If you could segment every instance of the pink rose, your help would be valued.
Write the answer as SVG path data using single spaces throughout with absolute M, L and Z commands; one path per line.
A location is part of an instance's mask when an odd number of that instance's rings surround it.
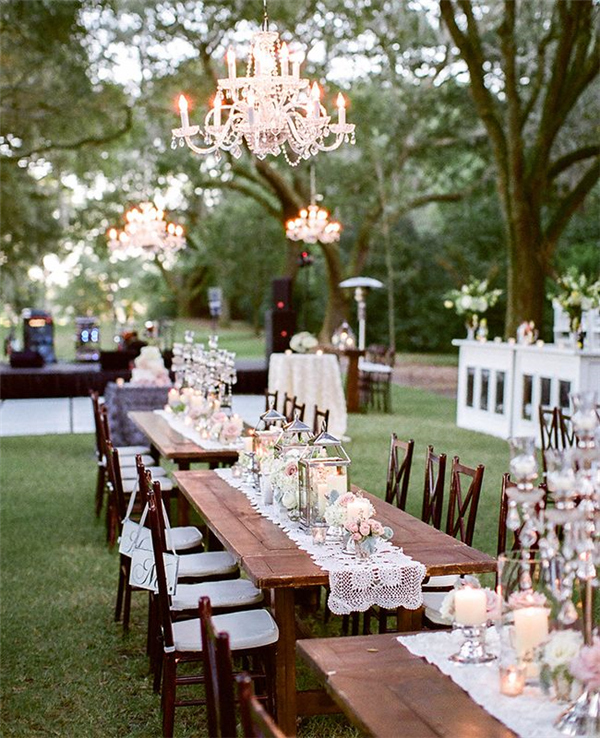
M 239 424 L 234 421 L 227 421 L 223 426 L 222 430 L 222 434 L 224 438 L 229 439 L 236 439 L 240 435 L 240 431 Z
M 296 463 L 297 462 L 289 462 L 286 466 L 284 472 L 285 476 L 296 476 L 298 473 L 298 467 Z
M 355 541 L 361 541 L 362 538 L 361 534 L 357 532 L 352 534 L 352 539 Z
M 495 591 L 488 588 L 485 588 L 484 590 L 486 594 L 486 611 L 489 619 L 496 619 L 500 617 L 501 613 L 501 602 L 500 598 Z
M 543 593 L 537 592 L 526 591 L 524 592 L 515 592 L 510 595 L 508 599 L 508 607 L 513 610 L 531 606 L 542 607 L 547 604 L 547 598 Z
M 347 521 L 344 525 L 345 528 L 351 533 L 357 533 L 358 531 L 358 526 L 356 522 L 354 521 Z
M 360 533 L 362 536 L 366 536 L 370 535 L 371 531 L 371 528 L 368 522 L 364 521 L 361 521 L 359 529 Z
M 371 520 L 370 522 L 371 528 L 372 533 L 379 536 L 383 534 L 384 530 L 383 526 L 380 522 L 375 520 Z
M 216 424 L 220 424 L 222 425 L 227 422 L 229 418 L 225 412 L 219 411 L 212 415 L 211 419 L 212 423 Z
M 570 662 L 570 670 L 572 675 L 587 686 L 591 690 L 596 690 L 600 689 L 600 637 L 595 637 L 592 646 L 584 646 L 576 657 Z
M 351 493 L 346 493 L 342 495 L 341 495 L 337 501 L 337 504 L 344 506 L 347 506 L 347 504 L 355 499 L 355 496 Z

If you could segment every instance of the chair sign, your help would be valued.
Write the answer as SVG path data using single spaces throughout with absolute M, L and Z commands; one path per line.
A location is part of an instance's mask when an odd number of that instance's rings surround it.
M 133 586 L 152 591 L 158 593 L 158 586 L 156 568 L 152 547 L 150 550 L 139 548 L 134 548 L 131 557 L 131 567 L 129 583 Z M 179 556 L 171 553 L 163 553 L 164 562 L 168 594 L 173 595 L 176 590 L 178 572 Z

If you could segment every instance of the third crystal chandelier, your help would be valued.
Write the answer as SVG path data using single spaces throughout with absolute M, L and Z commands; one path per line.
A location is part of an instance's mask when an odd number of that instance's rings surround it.
M 339 222 L 330 220 L 328 211 L 320 207 L 316 203 L 317 198 L 316 194 L 315 175 L 314 165 L 312 165 L 310 174 L 311 196 L 311 203 L 306 209 L 301 209 L 298 216 L 286 222 L 286 237 L 293 241 L 301 241 L 308 244 L 314 244 L 318 242 L 328 244 L 339 241 L 340 237 L 341 226 Z
M 212 109 L 206 115 L 203 135 L 207 146 L 203 148 L 194 144 L 190 138 L 202 132 L 199 126 L 189 124 L 187 99 L 181 94 L 179 101 L 181 127 L 172 130 L 173 137 L 172 146 L 187 144 L 193 152 L 204 155 L 213 154 L 220 159 L 220 150 L 229 151 L 236 158 L 241 157 L 244 140 L 252 153 L 262 160 L 269 154 L 276 156 L 282 153 L 289 164 L 295 167 L 300 161 L 323 151 L 330 151 L 339 147 L 343 141 L 354 143 L 354 125 L 346 123 L 345 99 L 339 94 L 337 100 L 337 123 L 333 122 L 320 101 L 320 91 L 316 81 L 311 87 L 309 79 L 300 77 L 300 58 L 291 55 L 285 42 L 281 43 L 277 32 L 269 31 L 266 4 L 264 0 L 264 17 L 262 30 L 254 35 L 244 77 L 237 77 L 235 52 L 231 49 L 227 52 L 228 78 L 219 79 Z

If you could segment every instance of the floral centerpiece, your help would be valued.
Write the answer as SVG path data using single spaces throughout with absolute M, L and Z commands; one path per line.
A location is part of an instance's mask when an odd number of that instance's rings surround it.
M 560 701 L 570 700 L 573 685 L 574 677 L 570 669 L 570 665 L 580 652 L 583 645 L 583 638 L 581 633 L 574 630 L 567 629 L 553 631 L 546 640 L 537 650 L 537 660 L 540 665 L 540 684 L 547 693 L 553 688 L 555 698 Z
M 225 419 L 218 418 L 218 439 L 225 445 L 231 445 L 236 443 L 240 438 L 242 434 L 244 426 L 243 420 L 239 415 L 235 414 L 230 416 L 225 415 Z M 213 430 L 213 434 L 216 433 L 216 426 Z M 219 413 L 220 415 L 225 413 Z
M 600 307 L 600 279 L 593 282 L 587 278 L 585 274 L 578 273 L 576 268 L 571 268 L 563 275 L 557 278 L 555 288 L 548 295 L 549 299 L 554 299 L 562 309 L 569 317 L 570 329 L 573 334 L 577 334 L 580 330 L 583 311 L 591 310 Z
M 348 534 L 348 541 L 353 542 L 356 554 L 359 558 L 367 558 L 375 552 L 378 544 L 379 540 L 388 540 L 392 537 L 393 533 L 392 529 L 372 518 L 358 518 L 354 519 L 346 520 L 344 527 Z
M 154 346 L 144 346 L 139 354 L 134 361 L 134 366 L 132 370 L 131 384 L 139 386 L 150 386 L 165 387 L 171 385 L 169 373 L 165 366 L 160 350 Z
M 577 679 L 582 683 L 591 691 L 596 691 L 600 690 L 600 636 L 596 636 L 591 646 L 584 646 L 572 660 L 569 666 L 571 675 Z
M 489 280 L 472 279 L 469 283 L 464 285 L 458 290 L 454 289 L 447 293 L 444 304 L 447 309 L 454 309 L 458 315 L 464 316 L 469 339 L 473 340 L 479 321 L 479 317 L 491 307 L 495 305 L 502 294 L 502 289 L 489 289 Z
M 366 558 L 374 553 L 380 540 L 387 540 L 391 538 L 393 533 L 391 528 L 384 526 L 378 521 L 374 519 L 375 509 L 369 501 L 350 492 L 340 494 L 335 490 L 331 490 L 328 494 L 327 505 L 324 512 L 324 520 L 333 530 L 342 529 L 343 533 L 342 539 L 348 553 L 355 553 L 360 558 Z
M 313 335 L 307 331 L 303 331 L 294 335 L 290 340 L 290 348 L 297 353 L 306 353 L 318 346 L 318 339 Z
M 298 510 L 299 502 L 299 478 L 298 459 L 295 454 L 290 453 L 283 457 L 278 457 L 272 456 L 267 463 L 265 468 L 265 462 L 263 459 L 263 473 L 270 473 L 275 499 L 280 505 L 287 509 L 291 517 L 295 517 Z

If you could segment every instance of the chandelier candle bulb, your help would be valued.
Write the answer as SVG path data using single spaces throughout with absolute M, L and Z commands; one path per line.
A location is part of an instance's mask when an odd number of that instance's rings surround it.
M 228 68 L 228 76 L 231 81 L 235 80 L 236 76 L 236 58 L 234 50 L 231 48 L 229 48 L 226 55 Z
M 247 97 L 248 115 L 248 123 L 249 127 L 254 125 L 254 106 L 255 100 L 253 92 L 249 92 Z
M 284 41 L 281 46 L 280 53 L 281 76 L 283 77 L 289 75 L 289 53 L 287 45 Z
M 471 587 L 463 587 L 456 590 L 454 603 L 455 607 L 455 612 L 454 619 L 457 624 L 468 626 L 478 626 L 483 624 L 487 621 L 486 595 L 484 590 Z
M 184 130 L 189 127 L 188 102 L 184 95 L 180 95 L 179 100 L 179 106 L 181 121 L 181 126 Z
M 317 83 L 314 81 L 311 91 L 311 99 L 313 103 L 313 117 L 318 118 L 320 115 L 320 91 Z
M 300 59 L 298 54 L 295 54 L 292 60 L 292 75 L 295 80 L 299 80 L 300 76 Z
M 346 119 L 345 100 L 342 94 L 338 93 L 337 99 L 338 117 L 338 124 L 342 125 L 346 123 Z
M 220 128 L 221 124 L 221 98 L 220 94 L 216 94 L 214 102 L 214 125 Z

